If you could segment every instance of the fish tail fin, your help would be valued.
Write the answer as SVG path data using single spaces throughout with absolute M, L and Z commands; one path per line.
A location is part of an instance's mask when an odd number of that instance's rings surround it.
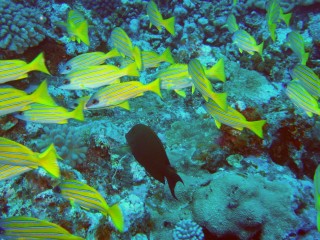
M 88 46 L 90 46 L 90 43 L 88 31 L 88 23 L 85 19 L 85 21 L 81 22 L 77 28 L 78 28 L 77 31 L 77 37 Z
M 40 166 L 44 168 L 47 172 L 56 178 L 60 178 L 60 171 L 58 163 L 57 158 L 60 158 L 53 144 L 51 144 L 44 152 L 39 154 L 39 160 Z
M 165 176 L 168 182 L 169 188 L 172 195 L 176 200 L 178 198 L 175 195 L 174 191 L 176 184 L 176 183 L 180 181 L 180 182 L 184 183 L 180 176 L 178 175 L 173 167 L 169 166 L 168 167 L 166 170 Z
M 174 36 L 175 34 L 175 27 L 174 29 L 175 21 L 175 17 L 171 17 L 171 18 L 163 20 L 163 25 L 170 34 Z
M 281 19 L 282 17 L 282 19 L 285 23 L 288 27 L 289 26 L 290 20 L 292 16 L 292 13 L 288 13 L 286 14 L 282 14 Z
M 225 82 L 225 72 L 224 61 L 222 57 L 219 61 L 208 70 L 207 69 L 206 74 L 209 76 L 213 76 L 219 80 L 223 82 Z
M 162 54 L 160 58 L 164 61 L 172 64 L 175 62 L 172 56 L 171 51 L 169 46 Z
M 141 52 L 139 47 L 135 46 L 133 49 L 133 57 L 135 62 L 138 69 L 139 70 L 143 69 L 142 68 L 142 63 Z
M 157 78 L 157 79 L 150 83 L 146 85 L 146 86 L 148 90 L 153 92 L 155 93 L 162 98 L 162 96 L 160 86 L 160 78 Z
M 31 96 L 34 100 L 34 102 L 51 106 L 56 106 L 56 104 L 52 98 L 49 94 L 48 91 L 47 82 L 45 79 L 39 86 L 31 95 Z
M 302 65 L 306 65 L 306 61 L 307 62 L 309 57 L 309 53 L 307 52 L 305 52 L 302 57 L 301 63 Z
M 252 131 L 258 136 L 261 138 L 263 138 L 263 129 L 262 129 L 263 127 L 266 122 L 266 120 L 258 120 L 260 121 L 256 121 L 248 122 L 248 128 Z
M 121 55 L 117 49 L 115 48 L 111 49 L 108 53 L 107 52 L 105 56 L 106 58 L 107 59 L 116 57 L 121 56 Z
M 214 97 L 211 99 L 213 100 L 218 104 L 221 109 L 226 110 L 228 106 L 227 103 L 227 94 L 226 92 L 222 93 L 215 93 L 214 91 Z
M 257 46 L 257 51 L 260 55 L 263 59 L 263 57 L 262 55 L 264 44 L 264 42 L 263 42 Z
M 114 205 L 109 208 L 108 208 L 107 212 L 111 219 L 113 223 L 116 228 L 117 229 L 121 232 L 123 232 L 124 228 L 124 221 L 122 212 L 118 204 L 114 204 Z
M 125 75 L 126 76 L 130 76 L 139 77 L 140 75 L 140 74 L 137 68 L 137 64 L 134 62 L 130 64 L 123 68 L 122 70 Z
M 28 64 L 28 67 L 29 71 L 34 71 L 32 70 L 40 71 L 47 74 L 51 75 L 45 64 L 45 61 L 44 54 L 42 51 L 37 57 Z
M 269 25 L 269 28 L 270 36 L 273 41 L 274 42 L 276 38 L 275 33 L 276 28 L 276 24 L 273 23 Z
M 75 119 L 80 121 L 84 121 L 84 116 L 83 112 L 85 101 L 83 100 L 81 100 L 76 108 L 71 112 L 70 113 L 71 117 Z

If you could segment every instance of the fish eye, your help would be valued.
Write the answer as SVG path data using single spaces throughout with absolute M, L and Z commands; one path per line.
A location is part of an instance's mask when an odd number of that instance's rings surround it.
M 99 100 L 97 99 L 93 99 L 92 104 L 94 105 L 99 103 Z
M 80 104 L 77 103 L 72 104 L 75 106 L 73 107 L 76 107 Z
M 63 84 L 65 85 L 70 84 L 70 80 L 66 79 L 64 79 Z
M 61 188 L 58 186 L 57 186 L 53 188 L 53 192 L 57 193 L 61 193 Z
M 66 70 L 71 70 L 71 66 L 66 66 Z

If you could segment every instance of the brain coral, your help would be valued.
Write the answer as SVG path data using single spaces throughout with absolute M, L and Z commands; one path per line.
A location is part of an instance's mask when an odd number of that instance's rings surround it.
M 213 234 L 219 237 L 223 237 L 230 234 L 240 237 L 240 239 L 250 239 L 254 236 L 260 235 L 262 240 L 271 239 L 282 239 L 291 231 L 297 227 L 298 223 L 291 201 L 292 190 L 289 185 L 281 181 L 275 181 L 271 182 L 266 180 L 260 176 L 244 176 L 229 172 L 217 174 L 208 186 L 197 189 L 194 194 L 193 213 L 194 220 L 202 226 L 204 226 Z
M 1 25 L 0 34 L 0 48 L 13 51 L 17 53 L 22 53 L 29 47 L 35 46 L 39 44 L 45 37 L 44 32 L 45 30 L 41 23 L 40 17 L 43 15 L 35 9 L 25 7 L 20 4 L 15 4 L 10 1 L 4 1 L 0 0 L 0 27 Z

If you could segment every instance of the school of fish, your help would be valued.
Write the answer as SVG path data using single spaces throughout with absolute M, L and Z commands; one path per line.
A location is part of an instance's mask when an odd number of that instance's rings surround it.
M 60 124 L 67 124 L 69 119 L 84 121 L 84 110 L 111 108 L 118 107 L 130 110 L 130 99 L 143 96 L 145 92 L 151 92 L 162 98 L 161 90 L 172 90 L 182 97 L 186 97 L 186 88 L 191 87 L 192 95 L 196 89 L 204 99 L 203 107 L 214 119 L 216 125 L 219 129 L 222 123 L 239 130 L 246 128 L 250 130 L 260 138 L 263 138 L 263 130 L 266 120 L 248 121 L 243 114 L 229 105 L 226 92 L 215 92 L 213 82 L 225 83 L 224 59 L 219 59 L 215 65 L 210 68 L 204 67 L 198 59 L 193 59 L 186 63 L 175 63 L 169 47 L 161 53 L 154 51 L 146 51 L 133 44 L 130 38 L 122 28 L 117 27 L 111 32 L 110 41 L 113 48 L 108 52 L 90 52 L 79 55 L 64 63 L 60 70 L 62 80 L 59 88 L 66 90 L 95 90 L 93 94 L 75 100 L 70 106 L 73 110 L 58 106 L 48 91 L 47 81 L 43 80 L 35 91 L 28 93 L 4 84 L 8 82 L 20 80 L 28 77 L 28 73 L 32 71 L 39 71 L 51 75 L 45 64 L 44 54 L 40 53 L 34 60 L 29 63 L 21 60 L 0 60 L 0 116 L 11 114 L 21 120 L 41 123 Z M 287 86 L 285 92 L 295 105 L 306 112 L 310 117 L 314 114 L 320 115 L 318 100 L 320 96 L 320 79 L 307 65 L 309 54 L 305 50 L 303 37 L 297 31 L 291 31 L 287 37 L 287 45 L 300 61 L 291 72 L 292 80 Z M 41 167 L 54 178 L 60 179 L 59 161 L 61 159 L 52 143 L 43 153 L 34 152 L 23 144 L 4 138 L 0 137 L 0 180 L 4 180 Z M 74 204 L 78 204 L 85 209 L 93 209 L 110 218 L 116 229 L 121 232 L 124 230 L 124 221 L 122 212 L 118 204 L 109 206 L 99 192 L 85 183 L 70 179 L 61 179 L 60 183 L 54 188 L 54 192 Z M 0 219 L 0 235 L 7 237 L 21 236 L 26 238 L 83 239 L 69 233 L 58 225 L 39 219 L 21 216 Z M 226 26 L 232 35 L 232 40 L 241 53 L 245 51 L 253 56 L 256 51 L 264 61 L 263 52 L 264 42 L 258 44 L 252 35 L 238 26 L 235 15 L 230 14 L 226 22 Z M 71 40 L 90 45 L 90 41 L 88 33 L 88 23 L 81 12 L 74 10 L 69 10 L 66 22 L 58 23 L 61 27 L 65 28 Z M 289 26 L 292 13 L 285 14 L 281 8 L 278 0 L 270 0 L 267 4 L 266 20 L 268 25 L 271 39 L 276 42 L 276 35 L 275 31 L 278 23 L 282 21 Z M 175 18 L 163 19 L 162 15 L 154 1 L 149 1 L 146 10 L 150 20 L 150 27 L 155 26 L 160 32 L 164 29 L 174 36 L 175 32 Z M 146 69 L 159 67 L 164 62 L 168 66 L 156 72 L 156 78 L 149 83 L 145 84 L 139 81 L 140 72 Z M 319 188 L 320 180 L 318 168 L 315 177 L 317 210 L 320 211 Z M 106 61 L 115 58 L 121 59 L 121 67 L 106 63 Z M 123 81 L 124 78 L 136 80 Z M 234 0 L 233 5 L 238 3 Z

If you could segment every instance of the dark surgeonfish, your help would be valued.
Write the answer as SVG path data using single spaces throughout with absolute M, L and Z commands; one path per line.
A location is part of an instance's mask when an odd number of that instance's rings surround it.
M 175 169 L 171 166 L 163 145 L 161 141 L 154 131 L 149 127 L 145 125 L 141 124 L 136 124 L 126 135 L 126 139 L 136 160 L 144 167 L 149 174 L 160 182 L 165 183 L 165 179 L 166 177 L 172 196 L 177 199 L 174 192 L 175 185 L 179 181 L 183 183 L 183 181 L 179 175 L 177 174 Z

